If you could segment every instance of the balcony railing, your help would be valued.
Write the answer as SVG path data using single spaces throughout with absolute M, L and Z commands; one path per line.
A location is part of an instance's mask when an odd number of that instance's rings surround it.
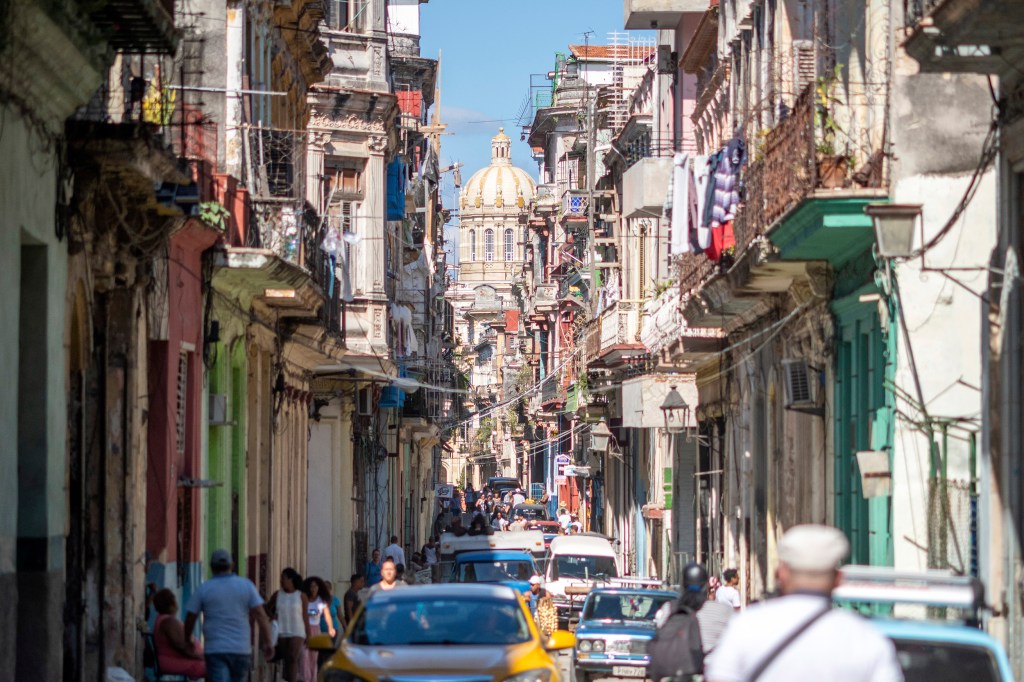
M 586 218 L 589 204 L 586 190 L 577 190 L 569 189 L 564 192 L 562 196 L 562 217 L 574 218 L 581 219 Z
M 932 12 L 938 5 L 942 4 L 943 0 L 904 0 L 905 14 L 908 25 L 914 25 L 920 22 Z
M 702 255 L 690 253 L 680 255 L 676 261 L 677 277 L 682 295 L 684 295 L 699 288 L 701 284 L 720 272 L 727 267 L 728 261 L 716 262 L 711 261 Z
M 840 191 L 856 184 L 862 187 L 879 187 L 883 179 L 880 128 L 870 122 L 877 120 L 884 97 L 874 84 L 849 83 L 839 98 L 845 103 L 833 102 L 827 108 L 816 100 L 815 84 L 809 85 L 798 98 L 790 115 L 766 134 L 763 143 L 754 153 L 754 159 L 744 172 L 744 198 L 734 223 L 737 256 L 781 218 L 821 187 Z M 830 130 L 824 131 L 823 120 L 831 121 Z

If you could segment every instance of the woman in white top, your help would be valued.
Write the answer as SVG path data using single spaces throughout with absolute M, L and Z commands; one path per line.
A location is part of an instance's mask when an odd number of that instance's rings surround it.
M 308 601 L 306 594 L 302 591 L 303 581 L 301 575 L 291 567 L 282 570 L 280 581 L 280 590 L 273 594 L 269 603 L 271 612 L 275 614 L 279 629 L 279 636 L 277 650 L 278 654 L 277 658 L 283 662 L 284 679 L 288 682 L 298 682 L 304 642 L 310 634 L 307 615 Z
M 305 592 L 307 599 L 307 619 L 309 627 L 311 633 L 320 633 L 321 618 L 326 621 L 329 636 L 334 639 L 336 632 L 329 609 L 330 594 L 322 579 L 314 575 L 305 580 Z M 319 652 L 307 649 L 304 655 L 304 679 L 308 682 L 315 682 L 318 668 Z

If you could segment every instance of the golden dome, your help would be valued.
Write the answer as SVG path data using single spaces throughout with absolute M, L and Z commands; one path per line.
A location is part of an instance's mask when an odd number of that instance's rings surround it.
M 486 209 L 519 214 L 535 196 L 535 182 L 526 171 L 512 165 L 511 158 L 511 139 L 504 132 L 503 128 L 499 128 L 499 132 L 492 140 L 492 157 L 489 165 L 473 174 L 463 188 L 460 203 L 463 214 L 472 213 L 474 209 Z

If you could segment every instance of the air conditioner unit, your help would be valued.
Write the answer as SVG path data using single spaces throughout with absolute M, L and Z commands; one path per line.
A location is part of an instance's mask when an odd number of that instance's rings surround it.
M 785 377 L 785 409 L 824 416 L 824 409 L 818 406 L 816 392 L 818 380 L 818 372 L 802 359 L 786 359 L 782 361 Z
M 372 415 L 372 388 L 368 387 L 359 390 L 357 393 L 357 414 L 361 416 L 368 416 Z
M 208 395 L 208 424 L 211 426 L 217 426 L 230 425 L 227 416 L 227 396 L 224 394 L 214 394 L 212 393 Z

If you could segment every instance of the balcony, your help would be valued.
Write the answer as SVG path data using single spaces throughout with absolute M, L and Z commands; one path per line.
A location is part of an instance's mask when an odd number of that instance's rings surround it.
M 561 206 L 561 216 L 564 219 L 577 220 L 585 220 L 587 217 L 587 213 L 589 205 L 587 190 L 568 189 L 563 192 Z
M 607 366 L 616 366 L 631 358 L 644 355 L 647 351 L 638 338 L 639 328 L 639 310 L 635 308 L 633 304 L 620 302 L 614 307 L 606 311 L 600 318 L 600 343 L 597 357 L 598 363 Z
M 880 130 L 862 122 L 870 119 L 879 100 L 873 84 L 850 83 L 848 91 L 838 97 L 847 104 L 834 104 L 828 112 L 815 115 L 817 104 L 813 85 L 806 88 L 798 98 L 790 115 L 764 136 L 762 146 L 754 152 L 755 158 L 744 174 L 744 201 L 734 220 L 737 261 L 754 241 L 769 233 L 780 221 L 809 199 L 845 197 L 879 193 L 883 180 Z M 837 131 L 827 134 L 815 125 L 824 115 L 834 120 Z
M 701 13 L 707 9 L 708 4 L 707 0 L 624 0 L 624 27 L 629 30 L 675 29 L 686 12 Z
M 626 170 L 623 176 L 623 218 L 657 217 L 662 215 L 672 170 L 672 159 L 668 157 L 649 157 L 643 158 Z
M 174 0 L 109 0 L 102 3 L 96 3 L 90 17 L 91 21 L 104 35 L 113 49 L 133 53 L 173 54 L 176 48 L 178 37 L 173 21 L 174 9 Z
M 910 0 L 906 4 L 908 22 L 913 30 L 904 45 L 908 54 L 920 63 L 922 71 L 986 73 L 996 75 L 1013 72 L 1024 59 L 1024 49 L 1018 37 L 1024 34 L 1024 17 L 1019 2 L 1008 0 Z

